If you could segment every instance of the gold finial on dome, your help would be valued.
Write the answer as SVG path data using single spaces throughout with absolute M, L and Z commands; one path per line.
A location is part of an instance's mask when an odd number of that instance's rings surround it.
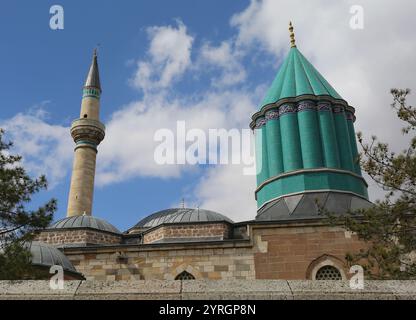
M 290 39 L 291 44 L 291 48 L 297 47 L 296 46 L 295 39 L 294 28 L 292 24 L 292 22 L 289 22 Z

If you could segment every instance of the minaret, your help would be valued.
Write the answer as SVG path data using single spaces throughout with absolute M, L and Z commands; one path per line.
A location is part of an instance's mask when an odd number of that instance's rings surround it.
M 290 50 L 257 112 L 253 115 L 251 125 L 256 137 L 256 158 L 258 169 L 256 196 L 258 207 L 257 220 L 284 220 L 318 218 L 319 210 L 316 201 L 328 211 L 341 213 L 369 206 L 366 181 L 362 178 L 354 127 L 355 109 L 347 103 L 301 53 L 296 45 L 293 24 L 289 23 L 290 39 Z
M 71 135 L 76 143 L 72 175 L 68 203 L 67 216 L 92 215 L 92 209 L 95 173 L 96 163 L 97 147 L 105 137 L 105 126 L 100 122 L 99 118 L 101 89 L 97 57 L 97 50 L 94 50 L 92 63 L 83 90 L 80 118 L 73 122 L 71 128 Z

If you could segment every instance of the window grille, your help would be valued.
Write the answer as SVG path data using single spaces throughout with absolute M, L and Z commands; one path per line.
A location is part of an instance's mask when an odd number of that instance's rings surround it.
M 331 266 L 327 265 L 319 269 L 316 274 L 315 279 L 316 280 L 342 280 L 342 276 L 339 270 L 333 266 Z
M 175 280 L 195 280 L 195 277 L 191 274 L 186 271 L 183 271 L 183 272 L 176 276 Z

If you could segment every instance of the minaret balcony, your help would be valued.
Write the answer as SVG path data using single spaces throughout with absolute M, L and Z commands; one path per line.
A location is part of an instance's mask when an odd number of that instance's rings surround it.
M 104 139 L 105 135 L 105 126 L 100 122 L 96 120 L 88 119 L 77 119 L 72 123 L 71 130 L 71 135 L 75 142 L 82 140 L 86 140 L 94 142 L 97 146 Z

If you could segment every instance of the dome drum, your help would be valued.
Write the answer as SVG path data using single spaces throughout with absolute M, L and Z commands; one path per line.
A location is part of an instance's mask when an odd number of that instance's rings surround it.
M 142 244 L 161 243 L 170 243 L 199 242 L 222 241 L 231 238 L 232 232 L 232 226 L 227 222 L 224 221 L 220 222 L 197 222 L 191 223 L 191 222 L 176 224 L 163 224 L 146 231 L 142 233 Z

